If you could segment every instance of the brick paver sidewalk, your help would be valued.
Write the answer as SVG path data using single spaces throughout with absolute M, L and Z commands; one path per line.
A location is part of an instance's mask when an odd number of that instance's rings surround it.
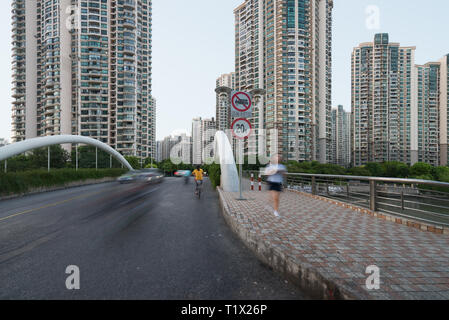
M 290 191 L 284 192 L 281 197 L 280 218 L 275 217 L 269 205 L 267 192 L 245 192 L 244 195 L 249 201 L 236 201 L 237 194 L 220 191 L 220 196 L 230 218 L 266 247 L 270 247 L 286 260 L 301 266 L 300 270 L 310 270 L 334 284 L 347 297 L 358 299 L 449 299 L 449 236 L 422 231 L 402 225 L 380 219 L 339 206 Z M 380 290 L 368 290 L 366 286 L 367 277 L 366 268 L 372 265 L 378 266 L 380 271 Z

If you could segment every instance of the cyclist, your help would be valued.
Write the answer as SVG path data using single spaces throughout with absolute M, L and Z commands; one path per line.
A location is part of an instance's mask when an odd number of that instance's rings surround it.
M 203 183 L 203 178 L 204 172 L 201 168 L 200 166 L 197 166 L 195 170 L 194 169 L 193 174 L 195 177 L 195 183 L 196 187 L 195 190 L 195 194 L 198 195 L 199 189 L 199 188 Z

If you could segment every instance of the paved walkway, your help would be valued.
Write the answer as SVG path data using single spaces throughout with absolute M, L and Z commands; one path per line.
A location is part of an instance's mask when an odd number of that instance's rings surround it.
M 387 221 L 291 191 L 284 192 L 281 199 L 280 218 L 275 217 L 269 205 L 267 191 L 243 192 L 248 201 L 236 201 L 238 194 L 226 193 L 220 190 L 220 196 L 227 220 L 244 241 L 266 262 L 271 264 L 274 268 L 298 278 L 298 283 L 306 288 L 310 286 L 320 296 L 328 298 L 381 299 L 449 299 L 449 236 L 422 231 L 406 226 Z M 369 276 L 366 272 L 367 266 L 377 265 L 380 272 L 380 290 L 367 290 L 366 281 Z

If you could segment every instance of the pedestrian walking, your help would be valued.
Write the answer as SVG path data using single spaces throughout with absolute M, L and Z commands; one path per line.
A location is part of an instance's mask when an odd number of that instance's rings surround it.
M 280 218 L 279 209 L 280 195 L 283 189 L 284 177 L 287 172 L 287 168 L 281 163 L 282 159 L 280 155 L 276 155 L 272 157 L 269 167 L 268 165 L 265 170 L 265 174 L 268 176 L 267 181 L 269 183 L 270 197 L 273 207 L 275 216 Z

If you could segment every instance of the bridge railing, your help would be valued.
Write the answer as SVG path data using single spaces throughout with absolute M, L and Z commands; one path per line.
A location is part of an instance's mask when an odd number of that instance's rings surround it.
M 383 212 L 402 217 L 409 218 L 442 226 L 449 226 L 449 183 L 435 181 L 412 179 L 354 176 L 298 173 L 289 173 L 286 177 L 286 188 L 321 196 L 367 208 L 373 211 Z M 260 174 L 265 181 L 265 176 L 260 172 L 248 171 L 247 176 L 253 173 L 256 178 Z

